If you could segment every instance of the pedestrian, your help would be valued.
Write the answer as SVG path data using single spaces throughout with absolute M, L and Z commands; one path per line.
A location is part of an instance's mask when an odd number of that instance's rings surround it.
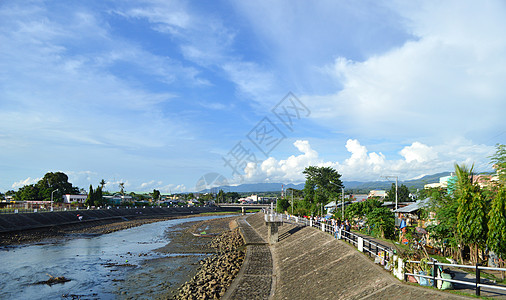
M 334 236 L 336 239 L 340 239 L 339 234 L 339 227 L 337 222 L 334 222 Z
M 346 237 L 350 238 L 350 228 L 351 230 L 350 221 L 349 223 L 348 219 L 346 219 L 345 224 L 345 233 Z

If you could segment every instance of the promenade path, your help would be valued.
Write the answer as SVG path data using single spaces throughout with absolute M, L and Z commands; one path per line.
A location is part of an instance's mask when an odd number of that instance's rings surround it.
M 469 299 L 466 297 L 433 289 L 409 285 L 399 281 L 347 243 L 336 240 L 328 234 L 314 228 L 300 227 L 286 223 L 280 227 L 280 240 L 277 244 L 269 246 L 265 242 L 267 238 L 267 231 L 262 212 L 241 219 L 239 223 L 247 244 L 247 253 L 244 266 L 224 298 L 229 299 Z

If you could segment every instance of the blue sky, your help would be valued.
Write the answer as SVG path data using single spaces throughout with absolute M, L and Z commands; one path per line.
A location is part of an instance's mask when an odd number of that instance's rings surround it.
M 322 1 L 1 1 L 0 9 L 0 190 L 15 189 L 38 180 L 48 171 L 64 171 L 74 185 L 85 188 L 104 179 L 109 183 L 105 188 L 114 192 L 123 181 L 127 191 L 151 191 L 155 188 L 165 192 L 193 191 L 200 178 L 209 173 L 219 173 L 231 184 L 261 182 L 303 182 L 302 170 L 309 165 L 332 166 L 342 174 L 344 180 L 380 180 L 382 175 L 396 175 L 402 180 L 453 169 L 453 163 L 475 164 L 477 170 L 490 170 L 489 159 L 497 143 L 506 144 L 506 34 L 506 5 L 501 1 Z

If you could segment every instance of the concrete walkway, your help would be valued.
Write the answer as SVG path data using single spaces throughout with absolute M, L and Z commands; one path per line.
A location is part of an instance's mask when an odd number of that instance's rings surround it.
M 238 223 L 246 245 L 246 256 L 242 267 L 236 278 L 223 297 L 223 299 L 268 299 L 271 293 L 273 277 L 273 264 L 272 257 L 269 246 L 265 241 L 253 228 L 245 219 L 245 217 L 238 218 Z
M 234 282 L 230 289 L 230 299 L 468 299 L 465 297 L 429 288 L 424 288 L 405 284 L 396 279 L 351 246 L 328 235 L 314 228 L 300 227 L 286 223 L 280 227 L 280 241 L 276 244 L 269 247 L 264 243 L 267 239 L 267 228 L 264 224 L 263 214 L 259 213 L 249 216 L 245 221 L 240 221 L 248 248 L 247 258 L 241 272 Z M 262 247 L 258 252 L 263 254 L 256 256 L 254 247 Z M 272 259 L 268 258 L 272 252 Z

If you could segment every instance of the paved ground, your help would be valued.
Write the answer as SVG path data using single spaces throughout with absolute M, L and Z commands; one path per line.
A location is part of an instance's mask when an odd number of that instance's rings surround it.
M 241 290 L 238 298 L 233 296 L 229 299 L 266 299 L 270 293 L 269 279 L 273 279 L 273 288 L 272 299 L 465 299 L 465 297 L 441 291 L 404 284 L 393 277 L 351 246 L 341 241 L 335 240 L 331 236 L 313 228 L 303 227 L 287 224 L 280 227 L 280 241 L 271 247 L 268 253 L 266 244 L 262 244 L 267 240 L 267 228 L 264 224 L 263 215 L 259 213 L 248 217 L 247 223 L 243 223 L 245 238 L 255 247 L 262 247 L 261 254 L 258 258 L 250 257 L 243 267 L 246 279 L 238 277 L 236 289 Z M 247 279 L 256 279 L 256 285 L 249 284 Z M 272 268 L 268 258 L 272 252 Z M 258 289 L 263 289 L 263 295 L 255 294 L 259 293 Z M 248 224 L 255 230 L 246 229 Z M 259 267 L 253 266 L 259 263 Z
M 272 256 L 269 248 L 264 239 L 246 222 L 244 217 L 237 220 L 238 224 L 241 229 L 246 245 L 246 256 L 241 270 L 223 298 L 224 299 L 268 299 L 271 292 L 272 284 L 273 265 Z

